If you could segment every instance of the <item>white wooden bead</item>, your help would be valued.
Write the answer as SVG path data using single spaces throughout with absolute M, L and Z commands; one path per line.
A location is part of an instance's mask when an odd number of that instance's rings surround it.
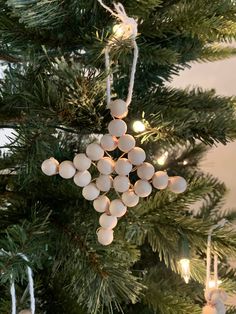
M 101 215 L 99 219 L 99 223 L 102 228 L 107 229 L 113 229 L 117 224 L 117 218 L 114 216 L 108 215 L 105 213 Z
M 111 214 L 112 215 L 116 217 L 120 217 L 124 216 L 127 210 L 127 208 L 124 204 L 120 199 L 114 199 L 116 200 L 112 200 L 110 204 L 109 210 Z
M 127 158 L 120 158 L 120 160 L 119 158 L 115 164 L 115 170 L 117 174 L 125 176 L 129 174 L 130 173 L 132 169 L 132 165 Z
M 128 107 L 125 101 L 124 101 L 120 99 L 116 99 L 116 100 L 110 102 L 109 106 L 111 113 L 112 116 L 117 118 L 121 119 L 127 116 L 128 112 Z
M 101 227 L 97 233 L 98 238 L 98 242 L 103 245 L 106 246 L 112 243 L 113 241 L 113 230 L 106 229 L 102 228 Z
M 202 314 L 219 314 L 216 308 L 216 307 L 209 305 L 205 305 L 202 310 Z M 222 313 L 224 314 L 224 312 Z
M 104 155 L 104 151 L 100 145 L 96 143 L 92 143 L 87 146 L 86 153 L 89 159 L 94 160 L 92 161 L 97 161 L 101 159 Z
M 109 134 L 106 134 L 102 136 L 100 143 L 101 147 L 106 151 L 112 151 L 116 149 L 118 144 L 118 139 L 116 137 Z
M 66 179 L 70 179 L 71 178 L 75 175 L 76 171 L 76 167 L 75 169 L 73 162 L 69 161 L 62 161 L 64 162 L 60 163 L 59 168 L 59 174 L 62 178 Z
M 84 171 L 90 168 L 91 164 L 91 160 L 83 153 L 79 153 L 81 154 L 78 154 L 74 157 L 73 162 L 75 167 L 80 171 Z
M 110 205 L 110 201 L 108 197 L 104 195 L 99 196 L 97 199 L 96 198 L 93 202 L 94 209 L 98 212 L 102 213 L 106 211 L 108 211 Z
M 48 176 L 52 176 L 57 174 L 58 172 L 59 163 L 55 158 L 51 157 L 51 158 L 44 160 L 42 164 L 41 165 L 41 169 L 44 174 Z
M 128 154 L 128 158 L 130 162 L 134 165 L 141 165 L 144 161 L 146 159 L 146 155 L 145 151 L 141 148 L 140 147 L 136 147 L 132 149 Z
M 111 174 L 114 170 L 115 163 L 114 160 L 109 157 L 104 157 L 98 161 L 97 166 L 98 170 L 101 174 L 105 174 L 106 175 Z
M 128 190 L 130 186 L 130 182 L 128 177 L 126 176 L 117 176 L 114 178 L 113 185 L 114 189 L 118 192 L 122 193 Z
M 150 195 L 152 191 L 152 187 L 150 183 L 148 181 L 144 180 L 140 180 L 136 181 L 136 182 L 134 186 L 134 190 L 136 194 L 140 197 L 146 197 Z
M 123 152 L 127 153 L 135 147 L 135 145 L 136 141 L 135 141 L 134 137 L 128 134 L 124 134 L 126 135 L 121 136 L 118 141 L 118 148 Z
M 166 172 L 162 171 L 158 171 L 153 175 L 152 182 L 153 186 L 156 188 L 161 190 L 166 188 L 168 186 L 168 182 L 169 178 Z
M 168 186 L 171 191 L 177 194 L 182 193 L 187 189 L 187 184 L 186 180 L 182 177 L 178 176 L 173 176 L 175 177 L 170 177 L 169 181 L 169 185 Z
M 96 180 L 96 185 L 99 190 L 104 192 L 108 192 L 112 187 L 112 185 L 113 181 L 111 176 L 107 175 L 100 175 Z
M 140 178 L 144 180 L 150 180 L 153 176 L 155 172 L 155 170 L 154 166 L 147 162 L 144 162 L 143 164 L 139 166 L 137 170 L 137 174 L 139 177 Z
M 128 207 L 133 207 L 137 205 L 139 201 L 139 196 L 136 195 L 133 190 L 131 190 L 131 189 L 127 191 L 122 194 L 122 200 L 124 204 Z
M 92 201 L 94 200 L 99 196 L 100 192 L 99 190 L 94 183 L 90 183 L 90 184 L 83 188 L 82 193 L 83 197 L 87 200 Z
M 89 171 L 86 170 L 82 172 L 77 172 L 74 177 L 73 179 L 75 184 L 80 187 L 84 187 L 88 185 L 91 181 L 91 175 Z
M 116 120 L 113 120 L 109 123 L 108 128 L 110 135 L 117 137 L 120 137 L 125 134 L 127 130 L 127 126 L 125 122 L 124 121 L 119 119 L 114 119 Z

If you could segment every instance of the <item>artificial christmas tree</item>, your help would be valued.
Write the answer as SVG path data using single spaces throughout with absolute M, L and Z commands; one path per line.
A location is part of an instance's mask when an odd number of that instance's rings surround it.
M 236 38 L 235 5 L 234 1 L 160 1 L 156 0 L 140 1 L 122 1 L 129 17 L 137 18 L 139 55 L 132 101 L 129 107 L 129 115 L 124 118 L 128 127 L 128 133 L 135 138 L 136 144 L 144 149 L 149 163 L 153 164 L 156 171 L 162 171 L 163 181 L 167 172 L 170 177 L 182 176 L 188 181 L 188 189 L 182 194 L 174 194 L 169 190 L 161 190 L 160 178 L 152 178 L 158 189 L 129 210 L 120 220 L 114 231 L 114 241 L 108 246 L 102 246 L 97 240 L 98 216 L 110 202 L 106 197 L 95 199 L 94 204 L 84 199 L 81 187 L 88 178 L 62 179 L 74 176 L 76 170 L 87 171 L 90 165 L 86 155 L 86 147 L 104 135 L 111 119 L 110 110 L 106 108 L 106 72 L 103 52 L 112 35 L 120 32 L 115 19 L 95 0 L 77 1 L 73 0 L 33 1 L 8 0 L 0 2 L 0 34 L 1 50 L 0 57 L 6 68 L 1 82 L 0 101 L 0 127 L 14 128 L 16 134 L 11 140 L 9 152 L 2 154 L 0 184 L 1 216 L 1 247 L 6 253 L 0 256 L 1 284 L 0 313 L 9 313 L 11 308 L 9 284 L 14 279 L 16 290 L 18 311 L 30 309 L 30 302 L 25 284 L 28 280 L 25 269 L 28 264 L 33 270 L 36 302 L 36 313 L 129 313 L 151 313 L 178 314 L 201 313 L 204 302 L 206 244 L 209 231 L 224 215 L 228 222 L 223 227 L 215 229 L 212 235 L 212 249 L 219 257 L 219 275 L 222 281 L 221 287 L 229 294 L 235 291 L 234 270 L 228 265 L 227 257 L 236 256 L 236 233 L 231 222 L 236 218 L 234 213 L 220 211 L 226 188 L 221 182 L 209 175 L 201 172 L 198 165 L 208 146 L 219 142 L 225 144 L 236 137 L 236 127 L 234 99 L 215 95 L 214 91 L 172 89 L 165 86 L 166 81 L 192 61 L 212 61 L 233 55 L 236 50 L 218 45 Z M 112 63 L 109 74 L 113 76 L 111 95 L 112 100 L 126 98 L 132 59 L 132 47 L 130 39 L 116 37 L 109 52 Z M 186 256 L 182 256 L 181 244 L 185 240 L 189 251 L 191 278 L 187 285 L 181 277 L 181 265 L 186 267 Z M 106 136 L 101 143 L 111 150 L 118 145 L 114 138 Z M 158 164 L 158 156 L 167 156 L 163 165 Z M 58 162 L 75 161 L 58 169 Z M 29 263 L 19 258 L 19 252 L 27 256 Z M 137 173 L 130 175 L 131 183 L 137 181 Z M 138 201 L 125 195 L 121 201 Z M 114 109 L 113 114 L 120 116 L 120 107 Z M 98 237 L 109 242 L 106 235 L 100 233 Z M 174 180 L 171 185 L 174 192 L 178 191 Z M 45 176 L 41 170 L 41 164 L 45 159 L 42 170 L 51 176 Z M 127 148 L 124 140 L 118 148 Z M 227 314 L 236 312 L 233 308 L 228 308 Z M 146 171 L 139 170 L 140 176 L 147 175 Z M 113 7 L 111 1 L 106 1 L 107 6 Z M 54 175 L 58 170 L 62 177 Z M 192 209 L 198 209 L 193 217 Z

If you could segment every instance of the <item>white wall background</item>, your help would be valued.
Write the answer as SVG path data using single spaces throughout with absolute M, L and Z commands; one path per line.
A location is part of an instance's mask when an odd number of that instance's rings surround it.
M 208 89 L 214 88 L 218 94 L 229 96 L 236 95 L 236 58 L 232 58 L 224 61 L 219 61 L 211 63 L 193 64 L 191 70 L 187 69 L 181 72 L 180 76 L 175 77 L 171 85 L 176 87 L 199 86 Z M 226 146 L 220 145 L 211 149 L 202 164 L 204 171 L 210 172 L 221 180 L 225 182 L 229 190 L 226 201 L 226 206 L 230 208 L 236 208 L 236 142 L 234 143 L 230 143 Z

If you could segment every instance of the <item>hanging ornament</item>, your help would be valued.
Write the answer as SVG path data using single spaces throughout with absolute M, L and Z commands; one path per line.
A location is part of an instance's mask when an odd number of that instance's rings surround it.
M 126 100 L 120 99 L 111 100 L 111 83 L 110 58 L 109 53 L 114 42 L 108 44 L 104 49 L 107 74 L 107 107 L 110 111 L 113 120 L 108 124 L 108 134 L 104 134 L 99 143 L 92 143 L 87 146 L 86 150 L 86 154 L 77 154 L 72 163 L 68 161 L 62 162 L 59 166 L 59 174 L 66 179 L 74 177 L 74 181 L 77 186 L 83 187 L 82 194 L 85 199 L 93 202 L 93 206 L 96 211 L 102 214 L 99 220 L 101 226 L 97 233 L 99 243 L 103 245 L 109 245 L 113 240 L 113 229 L 117 223 L 117 217 L 119 218 L 126 214 L 128 207 L 133 207 L 137 205 L 140 197 L 143 198 L 150 196 L 153 187 L 161 190 L 167 188 L 169 182 L 169 189 L 176 193 L 181 193 L 186 189 L 187 185 L 185 180 L 180 177 L 174 177 L 169 179 L 168 175 L 162 171 L 155 172 L 154 166 L 145 161 L 146 157 L 146 153 L 142 148 L 135 146 L 136 142 L 133 136 L 127 133 L 127 125 L 122 119 L 128 115 L 128 108 L 132 99 L 135 75 L 138 57 L 138 47 L 136 42 L 137 30 L 137 23 L 134 19 L 127 16 L 123 6 L 119 3 L 114 5 L 116 12 L 114 12 L 101 1 L 103 0 L 98 0 L 100 4 L 119 20 L 119 29 L 122 29 L 122 38 L 130 39 L 133 49 L 133 61 L 131 71 L 127 98 Z M 53 170 L 47 171 L 43 171 L 46 167 L 42 165 L 43 172 L 47 175 L 52 175 L 57 173 L 57 163 L 53 160 L 43 162 L 52 165 Z M 133 125 L 134 132 L 143 132 L 146 126 L 140 121 L 136 121 Z M 89 170 L 91 165 L 95 166 L 99 173 L 98 177 L 91 181 L 91 176 Z M 110 201 L 106 195 L 112 188 L 119 197 Z M 121 154 L 115 159 L 107 153 L 116 150 L 114 155 Z M 136 170 L 139 179 L 132 185 L 136 173 L 132 175 Z M 100 192 L 106 192 L 103 196 Z M 114 198 L 114 192 L 111 197 Z
M 18 313 L 21 314 L 35 314 L 35 305 L 34 286 L 33 273 L 31 268 L 32 267 L 28 266 L 29 260 L 27 256 L 25 254 L 21 253 L 16 253 L 18 254 L 14 254 L 14 255 L 18 256 L 24 260 L 27 264 L 26 269 L 27 269 L 28 283 L 29 281 L 28 287 L 30 298 L 30 310 L 23 310 Z M 15 284 L 14 279 L 12 274 L 10 277 L 10 289 L 12 305 L 12 309 L 11 314 L 16 314 L 17 303 L 16 294 Z M 0 257 L 8 257 L 6 258 L 12 257 L 13 254 L 7 252 L 3 249 L 0 249 Z
M 211 237 L 214 230 L 218 228 L 222 228 L 226 223 L 227 221 L 223 219 L 210 229 L 208 236 L 207 243 L 207 262 L 206 277 L 206 281 L 205 296 L 207 304 L 205 305 L 203 309 L 202 314 L 224 314 L 226 313 L 226 309 L 224 303 L 226 301 L 227 297 L 226 292 L 225 294 L 224 290 L 219 288 L 218 271 L 218 256 L 215 252 L 214 257 L 214 271 L 213 278 L 215 285 L 214 283 L 214 288 L 210 288 L 210 287 L 209 283 L 212 282 L 211 271 Z

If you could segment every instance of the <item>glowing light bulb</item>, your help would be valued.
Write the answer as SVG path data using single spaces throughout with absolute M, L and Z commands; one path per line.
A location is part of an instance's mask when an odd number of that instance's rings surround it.
M 124 37 L 126 31 L 123 25 L 124 24 L 117 24 L 113 26 L 113 32 L 115 37 L 120 38 Z
M 134 132 L 139 133 L 145 131 L 145 129 L 146 129 L 144 124 L 140 121 L 139 122 L 138 120 L 134 122 L 132 126 L 134 131 Z
M 210 280 L 208 284 L 208 285 L 210 289 L 215 288 L 217 288 L 221 283 L 222 285 L 222 280 L 218 280 L 216 285 L 216 281 L 214 280 Z
M 181 271 L 181 275 L 187 284 L 189 283 L 190 277 L 190 260 L 186 258 L 184 258 L 180 260 Z
M 186 161 L 185 159 L 183 162 L 183 165 L 187 165 L 188 163 L 187 159 Z
M 157 159 L 157 163 L 162 166 L 166 163 L 168 156 L 169 155 L 167 151 Z

